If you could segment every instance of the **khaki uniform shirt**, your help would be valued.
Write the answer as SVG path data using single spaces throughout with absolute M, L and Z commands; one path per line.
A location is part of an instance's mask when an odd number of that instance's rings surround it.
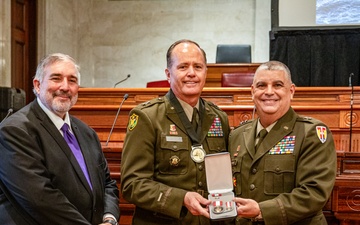
M 257 119 L 245 123 L 232 131 L 229 138 L 229 150 L 231 154 L 233 168 L 234 188 L 236 196 L 244 198 L 251 198 L 258 202 L 261 210 L 262 216 L 266 225 L 320 225 L 327 224 L 322 209 L 326 203 L 332 191 L 336 176 L 336 153 L 331 132 L 327 126 L 320 121 L 314 119 L 298 116 L 291 107 L 288 112 L 280 119 L 265 137 L 255 153 L 254 147 Z M 252 224 L 249 219 L 237 218 L 237 224 Z
M 133 225 L 144 224 L 148 225 L 155 224 L 182 224 L 191 225 L 210 224 L 209 219 L 201 216 L 193 216 L 183 205 L 184 195 L 189 191 L 199 192 L 206 199 L 208 195 L 204 163 L 195 163 L 190 156 L 192 143 L 180 119 L 167 95 L 163 97 L 157 98 L 136 107 L 130 113 L 130 117 L 122 155 L 121 180 L 121 188 L 123 196 L 127 201 L 136 205 L 135 213 L 133 219 Z M 204 100 L 205 111 L 202 121 L 201 143 L 207 154 L 217 153 L 227 151 L 227 141 L 230 130 L 226 113 L 213 104 Z

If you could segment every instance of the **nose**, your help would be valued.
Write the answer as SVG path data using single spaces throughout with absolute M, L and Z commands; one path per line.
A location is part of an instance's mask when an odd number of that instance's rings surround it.
M 64 78 L 61 83 L 60 88 L 60 89 L 65 90 L 69 90 L 69 81 L 65 78 Z
M 269 84 L 268 86 L 267 84 L 267 88 L 265 90 L 265 94 L 273 94 L 274 92 L 273 86 Z
M 195 75 L 195 70 L 193 66 L 189 66 L 187 74 L 190 75 Z

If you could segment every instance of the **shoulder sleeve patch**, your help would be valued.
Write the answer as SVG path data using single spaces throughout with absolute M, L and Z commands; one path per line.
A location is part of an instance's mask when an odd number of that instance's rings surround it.
M 139 116 L 137 114 L 133 113 L 130 117 L 129 119 L 128 128 L 130 131 L 134 129 L 136 126 L 139 120 Z
M 327 128 L 324 126 L 316 126 L 316 130 L 317 136 L 322 143 L 325 143 L 327 139 Z

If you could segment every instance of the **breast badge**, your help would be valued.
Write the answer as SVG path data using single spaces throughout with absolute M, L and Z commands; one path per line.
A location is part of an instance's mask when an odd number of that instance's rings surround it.
M 175 167 L 179 165 L 180 161 L 180 158 L 178 156 L 174 155 L 175 156 L 171 156 L 169 161 L 171 166 L 175 166 Z

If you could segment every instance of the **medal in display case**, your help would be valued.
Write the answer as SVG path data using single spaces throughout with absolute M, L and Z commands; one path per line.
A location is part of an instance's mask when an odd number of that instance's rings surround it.
M 235 218 L 237 215 L 236 205 L 234 201 L 233 202 L 234 196 L 232 178 L 231 161 L 230 157 L 230 153 L 226 152 L 222 152 L 224 153 L 209 154 L 205 156 L 205 165 L 207 184 L 208 190 L 209 192 L 208 199 L 212 201 L 209 207 L 210 219 L 215 220 L 227 220 Z

